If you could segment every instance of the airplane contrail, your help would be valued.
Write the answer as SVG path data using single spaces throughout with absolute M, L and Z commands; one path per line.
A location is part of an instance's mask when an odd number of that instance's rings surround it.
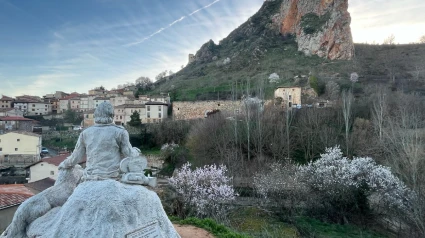
M 211 3 L 196 10 L 186 16 L 182 16 L 182 17 L 174 21 L 167 26 L 162 28 L 161 28 L 155 32 L 139 41 L 123 45 L 126 47 L 128 47 L 140 44 L 158 34 L 167 29 L 171 27 L 175 24 L 182 21 L 189 16 L 191 16 L 199 12 L 200 11 L 210 7 L 221 0 L 216 0 Z

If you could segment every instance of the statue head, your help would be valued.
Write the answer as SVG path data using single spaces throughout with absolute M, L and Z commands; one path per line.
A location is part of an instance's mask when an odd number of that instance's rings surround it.
M 98 124 L 109 124 L 113 122 L 114 112 L 113 106 L 108 102 L 103 102 L 97 107 L 94 113 L 95 123 Z

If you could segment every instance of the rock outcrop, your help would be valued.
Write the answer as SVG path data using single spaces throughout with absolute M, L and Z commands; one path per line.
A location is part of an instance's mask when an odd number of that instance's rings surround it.
M 218 46 L 215 44 L 213 40 L 210 40 L 201 47 L 197 52 L 195 56 L 195 62 L 206 63 L 213 61 L 213 57 L 215 56 Z
M 352 39 L 351 31 L 350 27 L 351 19 L 348 9 L 348 0 L 282 0 L 280 12 L 272 17 L 273 22 L 283 36 L 288 34 L 295 35 L 299 50 L 304 52 L 307 55 L 317 55 L 320 57 L 325 57 L 331 59 L 351 59 L 354 55 L 354 45 Z

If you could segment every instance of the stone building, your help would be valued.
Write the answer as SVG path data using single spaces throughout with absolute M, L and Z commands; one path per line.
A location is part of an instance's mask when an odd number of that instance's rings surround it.
M 302 94 L 302 90 L 301 87 L 279 87 L 275 90 L 274 95 L 274 97 L 276 101 L 282 105 L 282 107 L 288 107 L 290 108 L 295 107 L 299 107 L 302 105 L 301 98 Z
M 0 99 L 0 108 L 12 108 L 12 103 L 14 99 L 13 98 L 2 95 L 2 97 Z
M 209 112 L 218 111 L 226 111 L 230 113 L 230 114 L 239 113 L 239 110 L 241 110 L 242 103 L 241 101 L 221 100 L 215 101 L 191 101 L 173 102 L 173 116 L 174 120 L 187 120 L 194 119 L 205 118 Z

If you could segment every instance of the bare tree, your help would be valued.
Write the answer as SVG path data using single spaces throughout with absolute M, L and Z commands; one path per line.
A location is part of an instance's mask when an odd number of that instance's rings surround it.
M 384 39 L 383 44 L 386 45 L 394 45 L 395 43 L 395 36 L 396 35 L 392 34 L 391 35 Z
M 381 88 L 377 88 L 377 92 L 374 96 L 373 98 L 372 115 L 373 122 L 376 132 L 377 130 L 379 140 L 382 141 L 383 137 L 384 125 L 386 121 L 388 114 L 388 92 L 385 90 Z
M 353 115 L 352 114 L 352 107 L 354 99 L 353 94 L 351 90 L 347 91 L 343 91 L 342 94 L 342 111 L 344 119 L 345 131 L 346 154 L 348 157 L 349 153 L 350 131 L 352 120 Z
M 394 172 L 399 175 L 402 179 L 418 195 L 411 206 L 411 211 L 406 215 L 409 219 L 406 223 L 414 224 L 423 237 L 425 234 L 425 122 L 425 104 L 422 96 L 410 95 L 406 95 L 399 93 L 392 97 L 395 99 L 392 108 L 392 114 L 386 117 L 387 122 L 383 127 L 383 142 L 382 146 L 388 154 L 386 162 L 390 165 Z
M 425 35 L 424 35 L 420 37 L 419 42 L 423 44 L 425 43 Z

